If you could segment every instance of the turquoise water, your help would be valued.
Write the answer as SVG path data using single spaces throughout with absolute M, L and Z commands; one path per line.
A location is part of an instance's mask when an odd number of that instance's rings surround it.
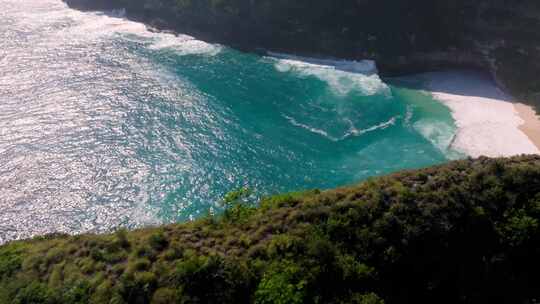
M 159 63 L 166 63 L 167 70 L 191 85 L 197 97 L 191 100 L 187 110 L 180 101 L 172 112 L 174 117 L 167 121 L 167 128 L 174 129 L 188 142 L 191 156 L 187 165 L 191 168 L 169 181 L 171 189 L 164 201 L 156 202 L 165 217 L 175 220 L 206 210 L 200 206 L 210 206 L 226 192 L 239 187 L 248 187 L 265 194 L 313 188 L 329 188 L 356 182 L 371 176 L 384 174 L 406 168 L 416 168 L 446 161 L 452 154 L 436 146 L 451 138 L 455 128 L 448 109 L 424 93 L 380 82 L 381 88 L 372 95 L 366 96 L 363 80 L 355 82 L 356 75 L 334 75 L 334 71 L 324 71 L 327 77 L 337 77 L 346 89 L 333 87 L 326 81 L 312 75 L 306 75 L 293 67 L 290 71 L 282 72 L 275 68 L 280 60 L 242 53 L 225 48 L 216 56 L 176 56 L 173 51 L 148 52 L 143 49 L 139 51 Z M 438 138 L 424 129 L 437 128 L 442 125 L 448 126 L 447 138 Z M 174 209 L 177 201 L 198 202 L 179 212 Z M 155 104 L 157 111 L 164 112 L 170 109 L 170 103 L 166 100 Z M 184 119 L 195 112 L 195 119 Z M 178 183 L 186 179 L 197 182 Z M 194 192 L 194 186 L 203 190 Z M 198 180 L 201 173 L 206 179 Z
M 0 0 L 4 11 L 0 13 L 0 71 L 0 157 L 3 161 L 0 165 L 0 241 L 56 231 L 73 233 L 107 231 L 121 225 L 129 227 L 190 219 L 219 208 L 219 200 L 228 191 L 247 186 L 260 195 L 314 188 L 328 188 L 355 183 L 372 176 L 439 163 L 462 156 L 447 149 L 456 129 L 448 109 L 418 88 L 422 85 L 414 77 L 382 81 L 377 74 L 361 72 L 351 63 L 308 63 L 305 59 L 261 56 L 171 35 L 149 33 L 140 25 L 120 19 L 68 10 L 59 0 L 31 1 Z

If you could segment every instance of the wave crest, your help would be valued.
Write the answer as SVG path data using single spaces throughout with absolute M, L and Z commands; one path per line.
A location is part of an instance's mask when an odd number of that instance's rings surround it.
M 275 66 L 276 70 L 284 73 L 289 72 L 295 73 L 305 77 L 310 76 L 316 77 L 321 80 L 327 83 L 331 89 L 336 95 L 345 96 L 353 92 L 357 92 L 365 96 L 369 96 L 377 94 L 381 94 L 390 95 L 390 88 L 381 80 L 377 73 L 378 72 L 374 61 L 370 60 L 355 61 L 320 59 L 309 58 L 270 52 L 270 58 L 276 60 Z

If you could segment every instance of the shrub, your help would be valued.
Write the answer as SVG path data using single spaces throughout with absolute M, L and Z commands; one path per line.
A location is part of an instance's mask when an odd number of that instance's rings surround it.
M 94 272 L 96 263 L 94 260 L 88 257 L 87 257 L 80 260 L 79 260 L 78 264 L 80 268 L 81 271 L 86 274 L 90 274 Z
M 273 264 L 264 274 L 260 283 L 259 284 L 255 293 L 255 303 L 260 304 L 300 304 L 305 302 L 306 287 L 307 283 L 306 281 L 302 279 L 302 269 L 290 261 L 284 261 L 282 262 Z
M 103 281 L 95 288 L 95 290 L 90 299 L 90 303 L 94 304 L 109 303 L 109 301 L 113 298 L 115 293 L 113 288 L 113 283 L 109 280 L 108 279 Z
M 384 304 L 385 302 L 379 296 L 374 293 L 368 293 L 366 294 L 354 294 L 351 299 L 348 303 L 353 304 Z
M 45 259 L 45 260 L 48 266 L 49 265 L 54 264 L 59 262 L 63 260 L 64 254 L 63 248 L 54 247 L 56 248 L 51 248 L 47 253 Z
M 120 229 L 118 229 L 114 234 L 115 239 L 115 243 L 122 248 L 126 248 L 125 249 L 129 248 L 130 244 L 128 238 L 128 233 L 126 229 L 122 228 Z
M 165 235 L 162 231 L 158 231 L 154 233 L 149 237 L 149 241 L 150 247 L 157 251 L 161 251 L 167 247 L 168 245 L 168 241 Z
M 63 282 L 63 265 L 59 264 L 54 266 L 51 272 L 51 275 L 49 276 L 48 285 L 51 288 L 60 288 Z
M 138 259 L 130 260 L 127 265 L 126 270 L 127 273 L 134 273 L 140 271 L 144 271 L 149 269 L 151 265 L 151 263 L 148 259 L 144 258 L 140 258 Z
M 224 221 L 232 223 L 242 223 L 246 222 L 249 218 L 255 211 L 254 204 L 251 200 L 252 191 L 246 188 L 232 191 L 225 195 L 222 204 L 225 208 L 224 212 L 222 217 Z
M 164 304 L 177 303 L 178 299 L 177 293 L 175 290 L 168 288 L 161 288 L 157 289 L 152 297 L 151 304 Z
M 33 282 L 18 291 L 16 295 L 13 299 L 13 304 L 50 304 L 55 303 L 55 297 L 53 292 L 44 284 L 37 282 Z
M 228 260 L 218 256 L 212 256 L 208 257 L 202 256 L 191 256 L 177 264 L 175 276 L 177 282 L 182 286 L 185 293 L 195 298 L 202 299 L 207 303 L 238 303 L 245 302 L 249 295 L 249 290 L 247 284 L 249 280 L 248 275 L 248 271 L 233 261 Z
M 81 280 L 67 286 L 65 286 L 62 292 L 62 299 L 59 303 L 66 304 L 80 304 L 89 303 L 90 298 L 91 290 L 90 284 L 85 280 Z
M 22 256 L 22 244 L 14 243 L 0 248 L 0 278 L 4 277 L 4 276 L 8 277 L 12 275 L 15 271 L 19 270 L 22 266 L 23 257 Z

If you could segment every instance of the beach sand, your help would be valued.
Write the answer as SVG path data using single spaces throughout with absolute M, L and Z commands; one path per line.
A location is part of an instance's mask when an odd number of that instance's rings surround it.
M 540 149 L 540 118 L 535 111 L 531 106 L 520 103 L 515 103 L 514 106 L 520 117 L 524 122 L 520 127 L 520 128 L 536 146 Z
M 509 156 L 524 154 L 540 154 L 540 121 L 531 108 L 523 104 L 515 103 L 511 97 L 502 92 L 488 75 L 471 71 L 430 72 L 421 75 L 432 95 L 450 108 L 458 129 L 451 148 L 473 157 L 486 156 L 492 157 Z

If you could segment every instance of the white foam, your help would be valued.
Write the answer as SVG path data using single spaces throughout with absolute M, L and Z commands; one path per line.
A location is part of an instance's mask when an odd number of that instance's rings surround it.
M 414 114 L 414 110 L 412 106 L 412 105 L 409 104 L 408 106 L 407 104 L 405 116 L 403 121 L 403 125 L 407 127 L 410 127 L 410 123 L 412 119 Z
M 49 10 L 45 11 L 29 11 L 18 17 L 19 22 L 30 22 L 32 27 L 36 26 L 36 20 L 43 23 L 43 26 L 48 26 L 55 23 L 75 23 L 63 30 L 59 30 L 54 33 L 57 35 L 68 36 L 73 40 L 86 41 L 99 40 L 120 35 L 127 40 L 141 43 L 146 45 L 151 49 L 171 49 L 177 52 L 178 56 L 196 54 L 213 56 L 218 54 L 221 50 L 222 46 L 201 41 L 187 35 L 176 35 L 169 33 L 155 32 L 149 31 L 143 23 L 135 22 L 124 18 L 125 14 L 125 9 L 116 10 L 106 13 L 86 12 L 82 12 L 65 8 L 65 4 L 56 6 L 54 11 Z
M 359 130 L 353 129 L 352 131 L 343 137 L 345 138 L 351 136 L 358 136 L 371 132 L 378 130 L 383 130 L 395 124 L 397 119 L 397 117 L 393 117 L 386 121 L 381 123 L 370 127 L 365 129 Z
M 313 133 L 318 134 L 330 140 L 335 142 L 346 139 L 350 137 L 355 137 L 360 136 L 364 134 L 379 130 L 383 130 L 395 124 L 398 117 L 393 117 L 387 121 L 381 123 L 367 128 L 359 130 L 353 125 L 352 121 L 348 120 L 350 127 L 349 131 L 340 137 L 334 137 L 330 135 L 326 131 L 304 124 L 300 123 L 293 118 L 287 115 L 283 115 L 289 122 L 295 126 L 303 128 Z
M 384 84 L 378 75 L 375 62 L 371 60 L 354 61 L 319 59 L 296 56 L 270 52 L 269 55 L 276 60 L 275 67 L 279 72 L 289 72 L 296 73 L 302 76 L 314 76 L 327 83 L 334 93 L 341 96 L 347 95 L 354 91 L 366 96 L 378 94 L 390 95 L 390 90 L 386 84 Z
M 519 116 L 515 109 L 511 98 L 498 89 L 494 82 L 488 77 L 482 74 L 471 72 L 455 71 L 451 72 L 444 72 L 426 73 L 421 76 L 427 80 L 428 88 L 436 99 L 441 101 L 450 108 L 458 129 L 451 146 L 455 149 L 473 157 L 484 156 L 496 157 L 501 156 L 509 156 L 523 154 L 540 154 L 539 150 L 519 128 L 524 122 Z
M 318 134 L 333 141 L 337 141 L 340 139 L 335 137 L 331 136 L 325 131 L 324 130 L 315 128 L 305 124 L 300 123 L 293 118 L 289 116 L 285 115 L 282 116 L 287 119 L 292 125 L 303 128 L 313 133 Z
M 215 56 L 221 51 L 222 47 L 218 45 L 210 44 L 205 42 L 186 35 L 181 35 L 177 36 L 172 34 L 160 33 L 154 38 L 157 38 L 153 44 L 148 48 L 153 49 L 172 49 L 176 51 L 178 55 L 189 55 L 198 54 L 202 55 Z
M 333 67 L 336 69 L 358 73 L 370 74 L 374 74 L 378 73 L 375 62 L 372 60 L 352 61 L 346 60 L 321 59 L 315 58 L 305 57 L 280 53 L 274 52 L 267 52 L 271 56 L 277 58 L 290 61 L 301 64 L 308 64 L 324 66 Z
M 449 158 L 452 159 L 457 159 L 461 156 L 460 153 L 456 153 L 453 149 L 452 145 L 455 139 L 454 127 L 445 122 L 433 119 L 422 119 L 413 123 L 413 128 L 419 133 L 441 152 Z

